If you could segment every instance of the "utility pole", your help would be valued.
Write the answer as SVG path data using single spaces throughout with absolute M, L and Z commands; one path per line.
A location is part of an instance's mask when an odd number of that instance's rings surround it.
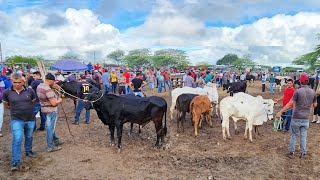
M 2 63 L 3 61 L 2 54 L 1 41 L 0 43 L 0 57 Z
M 94 52 L 94 65 L 95 63 L 95 50 Z

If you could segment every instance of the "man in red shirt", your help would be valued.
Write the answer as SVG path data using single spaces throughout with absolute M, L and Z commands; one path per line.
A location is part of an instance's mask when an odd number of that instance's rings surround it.
M 283 107 L 290 101 L 295 91 L 295 90 L 293 86 L 294 84 L 292 79 L 288 79 L 287 82 L 287 86 L 284 91 L 283 94 L 283 96 L 278 99 L 275 100 L 276 103 L 282 100 L 283 104 Z M 284 113 L 283 114 L 282 119 L 285 120 L 286 120 L 285 129 L 282 130 L 286 131 L 289 131 L 291 119 L 292 117 L 292 110 L 293 106 Z
M 169 74 L 168 70 L 165 70 L 162 74 L 164 77 L 164 86 L 163 86 L 166 93 L 166 87 L 165 89 L 166 85 L 166 83 L 170 91 L 171 87 L 170 78 L 170 72 Z
M 126 82 L 126 87 L 125 85 L 126 89 L 126 94 L 128 94 L 130 90 L 129 84 L 130 82 L 130 75 L 128 71 L 128 68 L 126 68 L 123 74 L 124 78 L 125 76 Z
M 98 63 L 94 65 L 94 70 L 98 70 L 99 71 L 101 67 L 99 64 L 100 63 Z

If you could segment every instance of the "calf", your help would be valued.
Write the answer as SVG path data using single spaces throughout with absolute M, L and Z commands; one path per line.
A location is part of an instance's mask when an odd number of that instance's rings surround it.
M 182 130 L 184 133 L 184 124 L 185 118 L 187 111 L 189 114 L 190 110 L 190 104 L 194 97 L 198 96 L 198 94 L 183 94 L 179 95 L 176 101 L 177 119 L 177 131 L 178 133 L 180 129 L 179 126 L 180 122 L 182 126 Z
M 159 149 L 164 141 L 164 138 L 167 132 L 166 119 L 167 108 L 167 104 L 165 100 L 161 97 L 154 96 L 137 98 L 135 97 L 132 98 L 128 97 L 117 96 L 112 94 L 102 94 L 97 88 L 93 88 L 96 89 L 88 95 L 87 98 L 92 104 L 91 108 L 95 109 L 99 118 L 105 125 L 109 126 L 110 134 L 110 143 L 112 146 L 115 144 L 114 137 L 115 128 L 117 129 L 118 145 L 118 151 L 120 152 L 122 148 L 122 142 L 121 144 L 123 125 L 125 122 L 135 123 L 143 126 L 152 121 L 154 122 L 157 136 L 156 145 Z M 164 117 L 164 126 L 162 121 Z
M 192 114 L 193 126 L 194 124 L 195 137 L 199 136 L 198 135 L 198 127 L 201 128 L 202 126 L 202 116 L 206 117 L 207 122 L 209 123 L 211 127 L 213 127 L 212 122 L 212 118 L 211 103 L 208 97 L 206 96 L 198 96 L 194 97 L 190 104 L 190 111 Z

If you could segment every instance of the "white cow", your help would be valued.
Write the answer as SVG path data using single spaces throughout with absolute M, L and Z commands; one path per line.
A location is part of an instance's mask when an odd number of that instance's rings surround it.
M 230 117 L 234 120 L 236 129 L 236 122 L 241 119 L 247 121 L 245 131 L 244 138 L 247 139 L 247 133 L 249 129 L 249 138 L 252 143 L 252 131 L 253 125 L 257 126 L 261 125 L 269 119 L 270 121 L 273 117 L 273 109 L 274 103 L 272 99 L 264 99 L 260 96 L 256 97 L 243 93 L 238 93 L 231 97 L 226 97 L 220 101 L 220 113 L 222 120 L 222 124 L 223 140 L 231 139 L 229 128 L 229 119 Z M 227 132 L 227 137 L 226 135 Z
M 172 98 L 170 110 L 170 116 L 172 121 L 173 119 L 173 112 L 175 108 L 176 104 L 176 101 L 179 95 L 187 93 L 203 95 L 207 95 L 211 102 L 215 105 L 216 109 L 216 113 L 218 116 L 218 93 L 217 88 L 215 83 L 211 83 L 209 82 L 203 87 L 205 88 L 193 88 L 189 87 L 177 88 L 173 90 L 172 90 L 171 94 Z

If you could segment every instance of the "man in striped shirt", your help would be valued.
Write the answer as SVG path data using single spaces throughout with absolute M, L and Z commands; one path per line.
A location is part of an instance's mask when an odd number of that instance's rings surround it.
M 48 73 L 45 77 L 45 82 L 38 85 L 37 89 L 37 93 L 41 106 L 41 111 L 46 117 L 47 142 L 47 151 L 50 152 L 56 151 L 61 149 L 62 148 L 57 146 L 62 144 L 56 134 L 55 131 L 56 122 L 58 117 L 57 108 L 58 104 L 62 102 L 62 99 L 55 94 L 52 88 L 54 87 L 55 83 L 55 76 L 50 73 Z

